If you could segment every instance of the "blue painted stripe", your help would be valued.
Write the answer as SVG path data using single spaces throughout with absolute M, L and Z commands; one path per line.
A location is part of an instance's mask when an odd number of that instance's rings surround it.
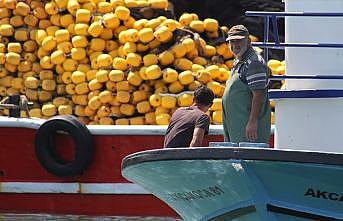
M 338 13 L 334 12 L 274 12 L 256 11 L 246 11 L 245 14 L 247 16 L 266 16 L 270 17 L 274 16 L 278 17 L 295 16 L 301 16 L 320 17 L 343 17 L 343 13 L 339 12 Z
M 343 97 L 343 90 L 317 90 L 306 89 L 302 90 L 269 90 L 268 92 L 270 100 L 271 99 L 290 98 L 338 98 Z
M 265 42 L 252 42 L 252 46 L 264 48 L 264 47 L 276 49 L 283 49 L 287 47 L 294 47 L 313 48 L 343 48 L 343 44 L 337 43 L 283 43 Z
M 276 76 L 274 75 L 269 77 L 270 80 L 276 80 L 293 79 L 316 79 L 332 80 L 330 79 L 339 80 L 343 80 L 343 75 L 278 75 Z

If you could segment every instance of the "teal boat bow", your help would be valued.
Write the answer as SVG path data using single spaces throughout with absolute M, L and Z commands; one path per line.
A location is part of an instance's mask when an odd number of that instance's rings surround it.
M 122 162 L 122 173 L 124 177 L 131 181 L 139 184 L 172 207 L 184 220 L 199 221 L 207 220 L 218 221 L 226 220 L 245 221 L 271 221 L 334 220 L 343 220 L 343 154 L 302 151 L 262 149 L 252 148 L 222 148 L 188 148 L 166 149 L 141 152 L 127 156 Z

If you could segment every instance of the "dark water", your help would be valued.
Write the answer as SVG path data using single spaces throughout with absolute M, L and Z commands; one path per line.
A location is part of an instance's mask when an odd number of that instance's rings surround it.
M 107 216 L 87 216 L 65 215 L 60 215 L 40 214 L 0 214 L 0 221 L 62 221 L 66 220 L 75 221 L 182 221 L 179 219 L 172 218 L 166 217 L 141 217 Z

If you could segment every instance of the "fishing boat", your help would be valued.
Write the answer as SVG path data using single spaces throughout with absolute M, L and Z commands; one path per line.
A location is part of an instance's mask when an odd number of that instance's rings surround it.
M 336 28 L 342 26 L 342 1 L 338 0 L 329 1 L 314 0 L 310 2 L 305 0 L 285 0 L 285 12 L 246 12 L 247 16 L 265 16 L 265 40 L 254 45 L 267 48 L 284 48 L 286 57 L 286 76 L 275 77 L 286 81 L 286 90 L 269 90 L 269 98 L 276 100 L 275 149 L 256 148 L 249 144 L 239 147 L 217 147 L 165 149 L 145 151 L 126 156 L 122 164 L 122 174 L 129 180 L 140 185 L 171 206 L 184 220 L 195 221 L 214 221 L 225 220 L 246 221 L 343 220 L 343 197 L 342 193 L 343 175 L 343 158 L 342 143 L 343 119 L 341 115 L 343 108 L 343 73 L 340 64 L 343 58 L 341 31 Z M 285 44 L 279 41 L 276 21 L 277 17 L 285 17 Z M 269 18 L 273 26 L 275 42 L 268 42 Z
M 61 214 L 101 216 L 147 216 L 174 217 L 178 216 L 176 212 L 149 191 L 136 184 L 130 182 L 121 176 L 121 163 L 123 158 L 128 155 L 139 151 L 157 149 L 163 145 L 164 136 L 167 126 L 154 126 L 150 125 L 138 126 L 128 126 L 110 125 L 106 126 L 90 125 L 86 126 L 72 116 L 57 116 L 46 120 L 35 118 L 17 118 L 20 114 L 19 107 L 20 95 L 10 95 L 9 100 L 10 104 L 0 102 L 0 107 L 10 107 L 10 117 L 0 116 L 0 214 L 8 213 L 21 214 Z M 203 145 L 208 146 L 210 142 L 223 141 L 222 125 L 211 125 L 209 134 L 205 139 Z M 273 135 L 269 144 L 273 145 Z
M 178 215 L 165 203 L 140 186 L 132 183 L 121 176 L 121 163 L 123 158 L 128 155 L 139 151 L 157 149 L 163 145 L 166 126 L 149 125 L 141 126 L 107 126 L 91 125 L 85 126 L 71 116 L 59 116 L 48 120 L 29 118 L 0 117 L 0 213 L 33 214 L 60 214 L 108 216 L 144 216 L 177 217 Z M 211 125 L 209 134 L 204 141 L 204 146 L 208 146 L 209 142 L 223 141 L 222 125 Z
M 130 183 L 120 175 L 120 165 L 123 157 L 133 152 L 156 148 L 163 143 L 163 127 L 153 126 L 148 129 L 141 127 L 109 126 L 80 128 L 80 132 L 72 131 L 70 135 L 60 127 L 62 123 L 73 129 L 72 117 L 59 117 L 48 121 L 36 119 L 0 117 L 0 137 L 1 141 L 0 156 L 0 213 L 34 214 L 36 213 L 86 215 L 137 216 L 168 216 L 175 217 L 176 215 L 167 205 L 136 184 Z M 56 155 L 44 155 L 44 151 L 39 148 L 47 147 L 54 144 L 58 151 L 58 155 L 63 161 L 56 162 Z M 55 139 L 48 144 L 38 132 L 43 129 L 55 133 Z M 83 140 L 79 139 L 83 132 L 89 133 Z M 217 135 L 213 134 L 213 139 L 221 139 Z M 47 137 L 52 134 L 43 134 Z
M 138 124 L 143 124 L 143 112 L 156 110 L 148 102 L 151 91 L 158 92 L 177 91 L 190 88 L 186 82 L 175 82 L 175 71 L 172 75 L 174 80 L 156 83 L 162 76 L 161 68 L 166 68 L 174 62 L 174 56 L 169 51 L 173 47 L 190 36 L 199 39 L 197 34 L 187 28 L 177 28 L 179 21 L 168 20 L 159 34 L 164 40 L 151 33 L 150 25 L 156 35 L 158 25 L 171 16 L 172 11 L 166 9 L 168 1 L 122 1 L 114 3 L 93 1 L 64 1 L 60 4 L 55 1 L 34 1 L 0 0 L 0 109 L 4 107 L 13 108 L 8 111 L 11 117 L 0 117 L 0 220 L 3 213 L 26 214 L 59 214 L 109 216 L 178 216 L 169 206 L 139 185 L 131 183 L 121 176 L 121 163 L 123 158 L 131 153 L 160 148 L 163 144 L 166 126 L 134 126 L 134 116 L 139 115 Z M 209 43 L 201 63 L 207 64 L 207 60 L 220 63 L 224 62 L 220 56 L 209 56 L 217 54 L 215 44 L 221 44 L 224 39 L 224 31 L 215 32 L 219 27 L 217 21 L 211 19 L 208 32 Z M 129 67 L 132 72 L 119 73 L 120 77 L 116 80 L 96 81 L 95 87 L 89 86 L 99 69 L 105 79 L 112 68 L 117 69 L 112 61 L 123 48 L 125 44 L 130 46 L 124 57 L 125 70 Z M 20 114 L 20 109 L 26 111 L 23 116 L 49 117 L 64 113 L 73 113 L 85 122 L 104 124 L 114 124 L 118 116 L 126 116 L 124 124 L 131 122 L 132 126 L 85 126 L 73 116 L 59 116 L 46 120 L 31 118 L 17 118 Z M 223 141 L 221 125 L 212 125 L 203 145 L 208 146 L 209 142 Z M 190 46 L 177 49 L 178 59 L 187 55 L 191 60 L 199 54 L 192 39 Z M 86 114 L 84 110 L 92 97 L 106 88 L 106 102 L 96 99 L 97 107 L 92 107 L 92 113 Z M 148 78 L 136 76 L 137 66 L 142 70 L 141 63 L 147 66 L 153 65 L 157 72 Z M 131 32 L 123 32 L 131 28 L 132 36 L 140 47 L 134 55 L 135 64 L 126 61 L 128 52 L 136 52 L 136 45 L 128 39 Z M 148 40 L 141 41 L 144 32 L 138 33 L 148 21 L 142 17 L 150 19 L 149 26 Z M 159 109 L 163 113 L 175 106 L 176 93 L 172 95 L 171 102 L 166 99 L 168 108 Z M 158 54 L 167 49 L 169 53 L 158 60 L 171 60 L 166 62 L 157 61 Z M 217 81 L 214 85 L 218 90 L 218 97 L 222 92 L 223 86 Z M 61 103 L 68 103 L 66 112 L 57 110 Z M 187 24 L 198 16 L 190 13 L 186 18 Z M 24 100 L 32 102 L 31 114 L 25 104 Z M 145 111 L 140 111 L 138 102 L 143 101 Z M 73 44 L 73 39 L 82 39 L 80 45 Z M 77 70 L 73 76 L 81 75 L 80 80 L 73 80 L 72 73 Z M 163 114 L 162 120 L 167 122 L 170 114 Z M 224 50 L 226 61 L 231 55 L 228 50 Z M 82 27 L 82 34 L 75 30 L 79 23 Z M 186 106 L 192 101 L 187 95 L 187 102 L 179 105 Z M 125 16 L 117 16 L 115 10 L 124 12 Z M 172 81 L 176 83 L 171 90 L 167 88 Z M 7 111 L 0 110 L 0 115 L 8 115 Z M 220 82 L 225 81 L 229 72 L 225 71 L 224 78 Z M 186 79 L 195 78 L 187 72 Z M 105 17 L 110 18 L 106 24 L 102 22 Z M 178 71 L 184 71 L 183 61 Z M 62 38 L 55 39 L 61 30 Z M 119 102 L 114 97 L 126 98 Z M 215 66 L 215 71 L 219 78 L 219 70 Z M 137 28 L 133 28 L 134 24 L 137 18 Z M 135 94 L 137 88 L 143 93 Z M 100 112 L 101 106 L 106 111 Z M 80 20 L 79 16 L 87 18 Z M 121 90 L 125 93 L 116 93 Z M 203 67 L 198 65 L 199 70 Z

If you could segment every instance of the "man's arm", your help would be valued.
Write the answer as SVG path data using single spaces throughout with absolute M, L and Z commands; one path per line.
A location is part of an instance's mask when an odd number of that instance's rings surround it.
M 191 140 L 190 147 L 198 147 L 202 146 L 203 138 L 204 138 L 205 130 L 201 128 L 196 127 L 194 130 L 193 135 L 192 142 Z
M 258 123 L 258 119 L 262 106 L 264 102 L 265 96 L 265 91 L 263 90 L 253 90 L 252 93 L 253 94 L 252 99 L 251 110 L 248 123 L 247 122 L 246 131 L 246 136 L 248 140 L 253 141 L 257 139 L 258 137 L 257 133 Z

